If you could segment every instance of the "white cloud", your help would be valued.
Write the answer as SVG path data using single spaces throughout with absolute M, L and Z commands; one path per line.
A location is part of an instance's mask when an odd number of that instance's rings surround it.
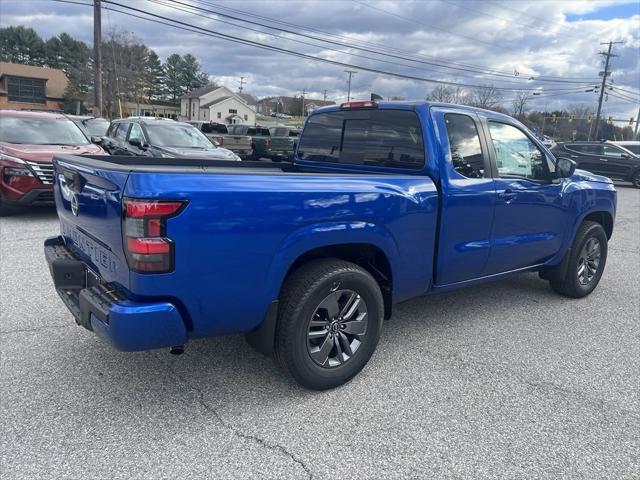
M 235 9 L 272 18 L 280 22 L 309 26 L 308 35 L 323 36 L 329 31 L 335 41 L 345 41 L 349 47 L 328 44 L 279 32 L 280 38 L 222 23 L 207 13 L 192 15 L 144 0 L 122 1 L 132 6 L 213 30 L 332 60 L 427 78 L 471 84 L 492 84 L 505 87 L 560 89 L 574 86 L 566 83 L 526 82 L 528 76 L 551 76 L 565 79 L 588 78 L 597 81 L 601 65 L 600 42 L 607 39 L 624 40 L 626 44 L 616 47 L 617 56 L 612 63 L 613 83 L 640 93 L 640 15 L 636 1 L 526 1 L 489 0 L 482 2 L 457 0 L 423 1 L 374 1 L 365 6 L 357 1 L 321 1 L 275 0 L 267 3 L 248 0 L 240 4 L 213 2 L 209 0 L 188 0 L 191 4 L 212 10 Z M 180 30 L 105 11 L 103 18 L 103 30 L 116 27 L 130 31 L 165 58 L 173 52 L 194 54 L 213 78 L 235 90 L 240 75 L 247 77 L 246 91 L 259 96 L 297 94 L 304 89 L 321 98 L 326 88 L 329 99 L 339 100 L 346 97 L 346 75 L 343 67 L 315 62 Z M 91 9 L 48 1 L 1 0 L 0 25 L 29 25 L 46 37 L 66 31 L 90 44 L 92 36 Z M 353 79 L 352 90 L 356 96 L 365 97 L 372 91 L 387 97 L 423 98 L 434 85 L 360 71 Z M 355 48 L 361 42 L 372 42 L 399 56 L 416 56 L 424 62 L 461 64 L 510 73 L 520 72 L 519 78 L 488 75 L 378 55 Z M 581 103 L 595 106 L 596 97 L 592 92 L 535 99 L 530 106 L 554 108 Z M 607 112 L 628 117 L 637 114 L 637 106 L 611 97 L 604 107 Z M 295 30 L 291 25 L 253 18 L 257 21 Z M 618 18 L 597 20 L 610 17 L 611 8 L 625 13 Z M 567 20 L 577 15 L 589 16 L 586 20 Z M 243 25 L 259 30 L 266 30 L 256 25 Z M 250 19 L 246 14 L 225 12 Z M 226 17 L 225 22 L 241 24 Z M 380 48 L 368 43 L 368 48 Z

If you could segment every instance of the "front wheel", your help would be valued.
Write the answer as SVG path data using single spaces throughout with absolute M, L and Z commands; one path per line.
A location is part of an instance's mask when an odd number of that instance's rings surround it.
M 554 291 L 568 297 L 579 298 L 589 295 L 599 283 L 605 267 L 608 250 L 607 236 L 602 226 L 598 223 L 586 220 L 579 228 L 570 251 L 566 269 L 563 276 L 558 272 L 551 272 L 549 276 L 550 285 Z
M 376 348 L 380 334 L 383 317 L 383 298 L 377 282 L 367 271 L 352 263 L 336 259 L 323 259 L 308 263 L 292 274 L 285 282 L 280 299 L 280 307 L 276 333 L 275 352 L 277 361 L 304 387 L 319 390 L 333 388 L 346 382 L 356 375 L 366 364 Z

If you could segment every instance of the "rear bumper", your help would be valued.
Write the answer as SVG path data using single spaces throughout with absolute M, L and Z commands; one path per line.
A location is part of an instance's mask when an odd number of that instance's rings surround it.
M 181 345 L 187 342 L 188 337 L 185 324 L 176 306 L 168 302 L 141 302 L 133 301 L 101 282 L 73 252 L 65 246 L 62 237 L 49 237 L 44 244 L 45 255 L 57 293 L 75 318 L 76 323 L 92 331 L 115 348 L 122 351 L 137 351 Z

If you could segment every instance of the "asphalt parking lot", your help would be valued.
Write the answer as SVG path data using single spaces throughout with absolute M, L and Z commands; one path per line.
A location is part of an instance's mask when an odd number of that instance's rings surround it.
M 0 219 L 0 419 L 1 479 L 276 478 L 527 478 L 640 479 L 640 190 L 619 185 L 619 210 L 605 273 L 598 289 L 584 300 L 570 300 L 556 296 L 536 274 L 448 294 L 415 300 L 397 306 L 393 320 L 386 324 L 377 352 L 365 370 L 346 386 L 327 392 L 309 392 L 293 384 L 270 360 L 251 350 L 240 336 L 193 341 L 178 358 L 165 351 L 124 354 L 112 350 L 76 324 L 54 292 L 42 254 L 42 238 L 58 232 L 55 211 L 47 210 Z

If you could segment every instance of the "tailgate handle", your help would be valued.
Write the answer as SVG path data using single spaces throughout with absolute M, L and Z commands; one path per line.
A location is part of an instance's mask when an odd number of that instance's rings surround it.
M 86 183 L 86 179 L 79 172 L 75 171 L 64 170 L 63 172 L 64 180 L 66 184 L 67 188 L 76 193 L 80 193 L 84 187 Z

